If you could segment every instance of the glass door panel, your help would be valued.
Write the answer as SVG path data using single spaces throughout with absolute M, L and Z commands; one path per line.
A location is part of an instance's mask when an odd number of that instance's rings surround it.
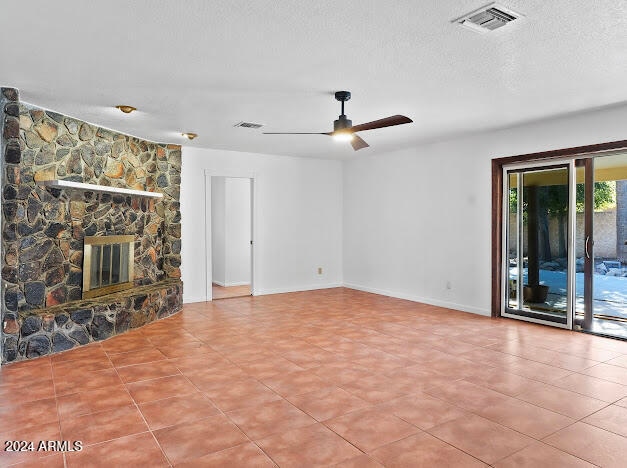
M 589 269 L 586 276 L 589 287 L 585 297 L 589 297 L 588 306 L 590 311 L 588 320 L 583 324 L 584 330 L 616 337 L 627 338 L 627 154 L 623 153 L 594 157 L 591 166 L 593 176 L 586 179 L 590 205 L 586 207 L 586 215 L 590 217 L 593 235 L 588 241 Z
M 572 236 L 571 187 L 569 163 L 556 166 L 505 168 L 506 194 L 505 220 L 507 253 L 504 257 L 507 263 L 505 270 L 509 272 L 504 289 L 505 295 L 503 315 L 570 328 L 571 320 L 569 297 L 572 271 L 569 240 Z

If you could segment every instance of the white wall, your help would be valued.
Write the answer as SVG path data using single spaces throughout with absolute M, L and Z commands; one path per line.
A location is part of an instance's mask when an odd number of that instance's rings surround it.
M 250 178 L 225 178 L 225 208 L 226 221 L 225 225 L 226 231 L 225 260 L 226 271 L 225 286 L 245 285 L 250 284 L 251 272 L 251 248 L 250 244 L 251 236 L 251 213 Z
M 396 152 L 365 157 L 356 157 L 345 163 L 343 179 L 344 201 L 344 255 L 343 272 L 345 284 L 351 287 L 487 315 L 490 311 L 491 274 L 491 162 L 493 158 L 627 139 L 627 104 L 535 123 L 443 142 L 428 144 Z
M 342 284 L 342 163 L 337 161 L 297 158 L 184 147 L 181 192 L 182 232 L 182 276 L 184 283 L 184 302 L 204 301 L 206 297 L 207 274 L 204 224 L 205 220 L 205 170 L 216 176 L 254 176 L 253 190 L 255 199 L 254 211 L 254 294 L 262 294 L 338 286 Z M 317 267 L 323 267 L 323 275 L 317 275 Z
M 211 226 L 212 260 L 212 281 L 220 285 L 224 286 L 226 282 L 226 204 L 225 181 L 225 177 L 211 177 L 211 215 L 212 221 Z

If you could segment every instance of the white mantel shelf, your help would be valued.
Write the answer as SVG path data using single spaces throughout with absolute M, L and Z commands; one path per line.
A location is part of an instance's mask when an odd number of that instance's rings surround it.
M 122 188 L 91 184 L 56 179 L 54 180 L 38 181 L 37 184 L 58 189 L 71 189 L 83 191 L 89 191 L 103 193 L 120 194 L 125 195 L 154 198 L 162 198 L 163 194 L 162 193 Z

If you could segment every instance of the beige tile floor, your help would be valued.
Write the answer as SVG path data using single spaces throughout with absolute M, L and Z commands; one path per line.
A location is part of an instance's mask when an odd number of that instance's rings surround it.
M 401 466 L 495 466 L 499 467 L 580 466 L 625 467 L 627 438 L 627 343 L 505 319 L 493 319 L 341 288 L 317 291 L 235 299 L 185 305 L 181 313 L 117 337 L 53 356 L 4 366 L 0 371 L 0 440 L 81 440 L 85 447 L 80 453 L 0 453 L 0 466 L 218 466 L 337 466 L 352 467 Z

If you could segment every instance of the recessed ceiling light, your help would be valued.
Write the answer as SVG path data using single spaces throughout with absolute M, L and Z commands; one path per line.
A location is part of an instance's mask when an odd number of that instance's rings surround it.
M 135 107 L 127 105 L 117 105 L 115 107 L 124 113 L 128 114 L 138 109 L 135 108 Z
M 196 133 L 185 132 L 187 133 L 182 133 L 182 136 L 186 137 L 190 140 L 192 140 L 198 136 Z

